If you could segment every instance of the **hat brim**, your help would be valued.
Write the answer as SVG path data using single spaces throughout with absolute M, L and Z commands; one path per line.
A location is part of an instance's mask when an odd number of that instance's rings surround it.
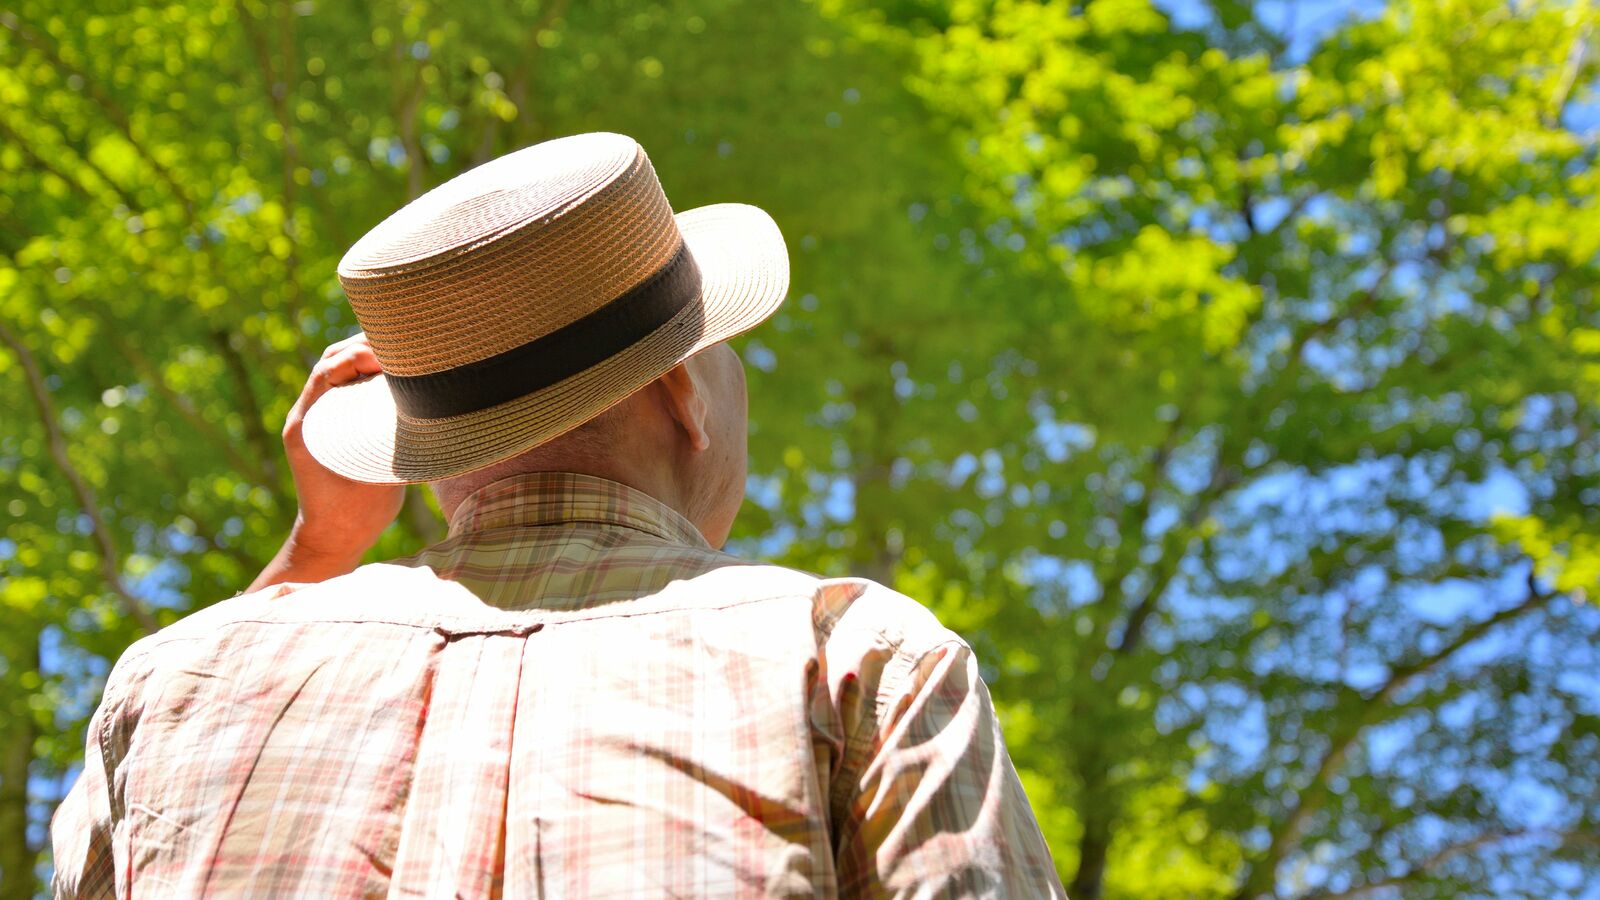
M 303 438 L 314 457 L 337 474 L 356 481 L 377 484 L 417 483 L 454 477 L 505 460 L 562 434 L 608 409 L 694 354 L 754 328 L 776 311 L 787 293 L 789 272 L 787 252 L 778 226 L 763 210 L 744 204 L 717 204 L 676 214 L 676 221 L 701 273 L 701 296 L 665 325 L 633 345 L 598 364 L 549 387 L 487 409 L 443 419 L 419 420 L 402 416 L 382 375 L 328 390 L 308 411 L 303 426 Z

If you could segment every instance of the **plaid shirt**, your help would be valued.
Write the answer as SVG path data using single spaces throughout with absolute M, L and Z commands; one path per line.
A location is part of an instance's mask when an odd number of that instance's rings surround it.
M 372 565 L 317 585 L 285 585 L 217 604 L 133 645 L 115 666 L 89 728 L 84 771 L 53 820 L 55 891 L 63 896 L 460 896 L 565 897 L 1062 896 L 1061 885 L 1008 755 L 970 648 L 914 601 L 863 579 L 829 579 L 741 561 L 713 550 L 689 522 L 651 497 L 616 483 L 579 475 L 537 474 L 501 481 L 472 495 L 454 515 L 449 539 L 405 561 Z

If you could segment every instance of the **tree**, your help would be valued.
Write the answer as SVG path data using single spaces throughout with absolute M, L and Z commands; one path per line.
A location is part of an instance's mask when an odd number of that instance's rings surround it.
M 923 461 L 916 470 L 959 491 L 943 516 L 920 518 L 898 563 L 899 579 L 984 645 L 1032 779 L 1071 812 L 1046 819 L 1074 896 L 1528 893 L 1571 893 L 1596 871 L 1596 612 L 1582 601 L 1592 587 L 1597 475 L 1595 136 L 1573 127 L 1593 96 L 1592 9 L 1575 3 L 1398 2 L 1371 21 L 1346 23 L 1300 59 L 1248 4 L 1217 2 L 1200 30 L 1181 30 L 1144 0 L 834 6 L 862 34 L 906 58 L 913 88 L 949 126 L 982 222 L 959 237 L 974 266 L 1001 273 L 973 302 L 1002 304 L 1014 328 L 993 348 L 987 382 L 968 396 L 992 437 L 961 458 Z M 908 396 L 932 398 L 943 372 L 908 357 Z

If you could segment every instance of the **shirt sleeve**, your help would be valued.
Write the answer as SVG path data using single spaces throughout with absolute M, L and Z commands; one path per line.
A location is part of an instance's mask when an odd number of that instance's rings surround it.
M 1038 825 L 1006 749 L 993 706 L 971 650 L 960 640 L 951 640 L 885 669 L 877 690 L 877 714 L 862 724 L 875 729 L 858 766 L 846 766 L 846 803 L 835 811 L 838 878 L 843 896 L 925 897 L 930 896 L 1053 898 L 1066 896 Z
M 151 637 L 130 646 L 109 673 L 101 702 L 88 724 L 83 768 L 76 783 L 58 807 L 51 822 L 52 855 L 54 871 L 51 881 L 52 894 L 58 898 L 115 898 L 117 869 L 113 854 L 114 837 L 123 812 L 117 781 L 117 768 L 127 753 L 143 709 L 143 690 L 151 674 Z
M 54 871 L 51 887 L 56 898 L 113 898 L 116 894 L 111 840 L 113 820 L 104 754 L 103 737 L 111 703 L 108 697 L 97 710 L 89 723 L 83 769 L 74 785 L 55 812 L 51 826 Z

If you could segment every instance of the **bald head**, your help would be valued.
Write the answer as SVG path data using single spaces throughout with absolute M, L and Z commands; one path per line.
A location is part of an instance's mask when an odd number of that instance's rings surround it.
M 431 483 L 443 511 L 448 519 L 463 500 L 479 488 L 514 475 L 537 472 L 574 472 L 613 480 L 645 492 L 688 518 L 715 548 L 725 544 L 743 497 L 747 468 L 747 402 L 743 369 L 737 353 L 725 344 L 717 344 L 683 362 L 600 415 L 554 439 L 510 459 L 464 475 Z

